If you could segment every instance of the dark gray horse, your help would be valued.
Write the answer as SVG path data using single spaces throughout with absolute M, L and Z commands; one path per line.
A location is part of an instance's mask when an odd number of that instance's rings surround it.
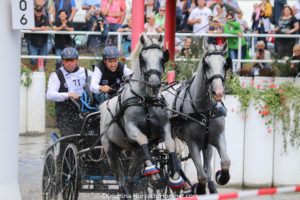
M 166 109 L 164 109 L 165 103 L 158 95 L 159 90 L 161 83 L 161 76 L 164 70 L 164 63 L 169 60 L 169 51 L 162 52 L 162 37 L 157 38 L 153 37 L 148 37 L 143 34 L 132 55 L 133 76 L 126 85 L 121 94 L 103 103 L 100 108 L 101 112 L 101 117 L 100 128 L 102 136 L 101 141 L 107 156 L 109 164 L 115 174 L 122 193 L 128 193 L 125 183 L 124 174 L 119 161 L 119 157 L 122 150 L 128 150 L 135 154 L 141 154 L 141 163 L 144 164 L 144 175 L 149 177 L 154 185 L 159 178 L 157 169 L 149 150 L 150 145 L 156 145 L 160 142 L 164 141 L 168 150 L 171 167 L 170 172 L 169 185 L 174 188 L 181 188 L 184 182 L 180 174 L 180 165 L 175 152 L 175 146 L 174 141 L 171 136 L 171 128 Z M 139 171 L 139 164 L 135 161 L 136 167 L 135 171 Z
M 212 148 L 210 144 L 217 148 L 221 159 L 221 171 L 217 172 L 216 176 L 218 184 L 225 185 L 229 180 L 229 174 L 230 160 L 226 151 L 226 144 L 224 130 L 226 110 L 220 102 L 224 94 L 224 82 L 226 74 L 226 70 L 231 67 L 232 63 L 231 58 L 225 59 L 225 55 L 227 48 L 227 43 L 222 46 L 208 45 L 204 40 L 204 55 L 199 65 L 196 75 L 190 80 L 173 86 L 161 93 L 166 100 L 169 108 L 183 113 L 201 122 L 199 123 L 192 121 L 179 115 L 178 116 L 171 114 L 172 132 L 180 139 L 186 142 L 189 152 L 196 167 L 198 176 L 198 185 L 193 192 L 200 194 L 205 194 L 207 180 L 210 193 L 217 193 L 216 187 L 211 179 L 211 168 L 210 163 L 212 156 Z M 202 164 L 200 151 L 203 151 L 204 167 Z

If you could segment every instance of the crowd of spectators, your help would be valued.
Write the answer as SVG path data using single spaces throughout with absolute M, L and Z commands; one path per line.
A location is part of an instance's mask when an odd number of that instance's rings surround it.
M 212 34 L 216 33 L 220 34 L 225 33 L 235 34 L 242 38 L 242 58 L 249 58 L 248 48 L 247 45 L 252 45 L 248 38 L 244 38 L 242 33 L 268 33 L 293 34 L 300 33 L 299 27 L 300 15 L 300 1 L 296 1 L 292 8 L 288 6 L 286 0 L 274 0 L 274 6 L 272 6 L 269 0 L 263 0 L 259 3 L 253 3 L 253 10 L 251 19 L 252 23 L 249 27 L 247 22 L 243 17 L 243 11 L 238 4 L 237 0 L 176 0 L 176 31 L 197 34 L 208 33 Z M 85 29 L 80 30 L 99 32 L 99 35 L 89 35 L 87 39 L 87 47 L 89 53 L 99 55 L 99 53 L 106 45 L 117 45 L 117 36 L 108 36 L 108 32 L 131 32 L 132 23 L 131 14 L 132 0 L 83 0 L 82 8 L 86 13 L 84 19 L 86 23 Z M 76 0 L 35 0 L 35 27 L 32 31 L 41 30 L 47 30 L 52 29 L 58 31 L 70 31 L 77 30 L 73 22 L 76 12 Z M 165 31 L 165 22 L 166 4 L 165 0 L 145 0 L 145 20 L 144 31 L 151 33 L 160 33 Z M 26 37 L 28 44 L 30 55 L 47 55 L 49 51 L 49 46 L 51 43 L 51 37 L 43 34 L 27 34 Z M 291 57 L 293 54 L 293 46 L 299 41 L 291 38 L 279 38 L 275 40 L 275 50 L 279 57 L 287 56 Z M 237 59 L 237 48 L 238 38 L 228 38 L 217 36 L 219 37 L 207 37 L 208 43 L 223 45 L 227 39 L 229 46 L 229 55 L 233 59 Z M 71 36 L 67 34 L 57 34 L 54 38 L 54 47 L 56 55 L 60 55 L 63 48 L 69 46 L 74 46 L 75 42 Z M 123 46 L 122 49 L 124 55 L 129 56 L 131 48 L 131 36 L 125 36 L 122 41 Z M 266 37 L 258 37 L 255 42 L 261 41 L 265 42 L 264 49 L 268 49 Z M 35 70 L 37 62 L 35 58 L 31 60 L 32 69 Z M 185 50 L 177 55 L 179 56 L 190 55 L 189 51 Z M 183 42 L 185 40 L 183 37 L 180 49 L 185 49 Z M 187 39 L 192 45 L 194 41 L 193 37 Z M 61 61 L 57 60 L 57 68 L 61 66 Z

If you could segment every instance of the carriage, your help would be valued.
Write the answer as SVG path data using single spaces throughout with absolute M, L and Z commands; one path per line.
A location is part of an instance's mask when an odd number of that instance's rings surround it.
M 79 193 L 90 193 L 95 192 L 100 193 L 104 193 L 108 195 L 116 195 L 120 194 L 119 187 L 115 177 L 111 170 L 105 155 L 103 148 L 99 139 L 99 125 L 100 115 L 97 107 L 93 107 L 87 106 L 81 107 L 76 101 L 71 100 L 80 110 L 83 122 L 80 133 L 63 137 L 59 137 L 55 132 L 51 132 L 51 138 L 52 142 L 46 151 L 42 179 L 42 194 L 44 200 L 57 199 L 60 192 L 63 200 L 77 200 Z M 160 175 L 161 179 L 158 185 L 152 186 L 143 174 L 141 169 L 136 169 L 140 172 L 134 178 L 134 184 L 130 183 L 132 190 L 132 195 L 138 195 L 146 199 L 149 197 L 149 193 L 159 195 L 170 194 L 170 190 L 167 186 L 167 182 L 168 176 L 166 172 L 168 162 L 168 155 L 165 149 L 161 145 L 150 150 L 160 171 Z M 132 159 L 130 152 L 123 151 L 120 158 L 124 173 L 128 174 L 130 160 Z M 58 167 L 58 159 L 61 159 L 61 163 Z M 127 175 L 125 180 L 128 180 Z
M 179 119 L 185 121 L 184 125 L 189 133 L 182 138 L 189 146 L 191 156 L 197 168 L 199 185 L 195 187 L 195 193 L 204 194 L 207 182 L 211 193 L 217 192 L 213 182 L 211 181 L 210 172 L 211 147 L 207 148 L 209 144 L 214 145 L 220 153 L 222 162 L 221 164 L 222 170 L 216 174 L 217 183 L 224 185 L 229 181 L 229 171 L 230 161 L 227 155 L 224 134 L 224 112 L 218 114 L 219 106 L 215 102 L 210 103 L 212 95 L 219 99 L 223 89 L 222 83 L 225 79 L 226 70 L 229 66 L 230 61 L 225 60 L 223 51 L 226 47 L 211 46 L 202 61 L 197 74 L 193 85 L 183 85 L 184 90 L 180 89 L 174 90 L 179 92 L 171 97 L 173 103 L 168 102 L 171 98 L 166 94 L 157 95 L 161 84 L 161 75 L 164 69 L 164 64 L 168 59 L 168 53 L 162 53 L 162 48 L 153 42 L 153 39 L 142 36 L 139 49 L 136 53 L 136 67 L 133 75 L 121 94 L 103 103 L 100 107 L 100 112 L 86 105 L 88 111 L 83 113 L 83 107 L 77 106 L 82 112 L 83 124 L 79 134 L 58 138 L 55 133 L 50 134 L 54 142 L 47 150 L 44 167 L 42 187 L 43 187 L 43 199 L 55 199 L 58 192 L 62 192 L 62 199 L 78 199 L 78 192 L 98 192 L 112 194 L 122 194 L 125 199 L 130 199 L 134 193 L 142 194 L 142 197 L 157 199 L 157 195 L 169 195 L 172 191 L 178 194 L 183 187 L 191 187 L 192 185 L 181 169 L 180 162 L 176 154 L 175 144 L 171 134 L 171 128 L 170 121 L 175 121 L 168 117 L 167 109 L 184 117 Z M 207 86 L 201 87 L 208 91 L 201 91 L 207 93 L 199 97 L 197 93 L 191 93 L 190 86 L 199 91 L 198 83 L 201 79 Z M 204 100 L 214 106 L 208 113 L 196 110 L 202 106 Z M 199 156 L 200 151 L 204 151 L 204 170 Z M 187 114 L 183 114 L 190 111 L 195 111 L 198 116 Z M 198 138 L 198 131 L 204 129 L 202 136 Z M 60 145 L 65 146 L 63 152 L 58 150 Z M 56 165 L 61 154 L 61 166 Z M 165 148 L 161 148 L 160 142 L 164 142 Z M 212 68 L 211 60 L 218 69 Z M 198 129 L 192 128 L 196 125 L 201 125 Z M 176 106 L 177 96 L 180 101 Z M 207 135 L 208 131 L 214 133 Z M 158 43 L 162 43 L 161 37 Z M 216 82 L 219 86 L 215 88 Z M 191 99 L 196 96 L 196 100 Z M 218 127 L 218 131 L 213 130 Z

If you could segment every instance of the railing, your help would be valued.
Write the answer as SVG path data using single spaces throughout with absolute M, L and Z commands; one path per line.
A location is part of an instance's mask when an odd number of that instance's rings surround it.
M 80 35 L 101 35 L 101 32 L 83 31 L 39 31 L 21 30 L 22 33 L 39 34 L 59 34 Z M 252 41 L 252 46 L 250 54 L 253 55 L 255 54 L 255 48 L 253 48 L 255 45 L 255 38 L 269 37 L 280 38 L 300 38 L 300 34 L 295 34 L 291 35 L 285 34 L 243 34 L 244 37 L 251 37 Z M 245 59 L 241 59 L 241 53 L 242 41 L 240 37 L 238 39 L 238 59 L 233 59 L 233 62 L 236 62 L 239 67 L 243 63 L 273 63 L 275 60 L 265 60 Z M 206 33 L 204 34 L 182 33 L 176 33 L 175 36 L 178 37 L 238 37 L 237 35 L 229 34 L 210 34 Z M 122 44 L 122 40 L 123 36 L 127 36 L 132 34 L 129 32 L 109 32 L 109 36 L 114 35 L 118 37 L 118 44 L 117 46 L 119 50 L 121 50 Z M 47 59 L 57 59 L 61 56 L 39 56 L 21 55 L 21 58 L 28 59 L 44 58 Z M 101 57 L 91 56 L 80 56 L 79 59 L 86 59 L 90 60 L 95 59 L 101 59 Z M 161 35 L 156 33 L 147 33 L 147 35 Z M 176 58 L 175 61 L 186 60 L 182 58 Z M 282 63 L 286 62 L 286 60 L 280 60 L 276 61 Z M 201 59 L 189 59 L 192 61 L 198 61 Z M 293 63 L 296 63 L 300 61 L 290 61 Z M 127 60 L 131 60 L 128 57 Z

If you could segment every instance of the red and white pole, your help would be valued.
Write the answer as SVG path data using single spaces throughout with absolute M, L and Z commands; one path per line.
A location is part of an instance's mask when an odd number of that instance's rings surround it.
M 298 186 L 285 187 L 273 188 L 267 188 L 263 189 L 251 190 L 238 192 L 219 194 L 207 195 L 203 195 L 188 197 L 177 198 L 177 200 L 220 200 L 231 199 L 244 198 L 260 196 L 265 195 L 272 195 L 276 194 L 289 193 L 300 192 L 300 185 L 296 185 Z
M 165 29 L 165 48 L 169 50 L 170 54 L 170 60 L 173 61 L 174 61 L 175 49 L 175 41 L 176 23 L 176 0 L 166 0 L 166 10 Z

